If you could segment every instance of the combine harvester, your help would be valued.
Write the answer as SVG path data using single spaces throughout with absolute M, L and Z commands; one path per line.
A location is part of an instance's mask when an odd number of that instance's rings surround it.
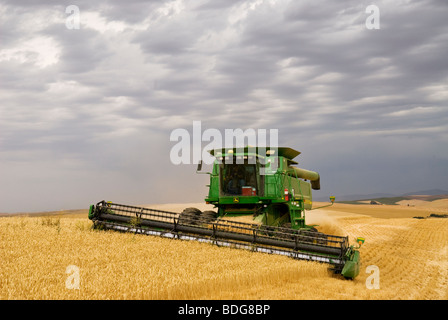
M 316 261 L 330 264 L 333 271 L 348 279 L 353 279 L 359 274 L 360 264 L 359 246 L 365 242 L 363 238 L 356 238 L 357 246 L 349 245 L 348 237 L 329 235 L 318 232 L 314 226 L 305 224 L 305 210 L 312 210 L 312 200 L 311 189 L 320 190 L 320 178 L 319 173 L 294 167 L 297 163 L 293 159 L 301 153 L 290 148 L 226 148 L 209 151 L 215 158 L 212 171 L 208 173 L 210 177 L 209 192 L 205 202 L 214 205 L 217 211 L 201 211 L 196 208 L 186 208 L 180 213 L 158 210 L 103 201 L 89 207 L 89 218 L 94 222 L 94 227 L 159 236 L 174 239 L 191 240 L 266 253 L 284 255 L 297 259 Z M 255 223 L 232 221 L 231 216 L 252 215 Z M 201 173 L 202 163 L 199 163 L 197 172 Z M 330 197 L 331 203 L 327 206 L 334 204 L 334 197 Z

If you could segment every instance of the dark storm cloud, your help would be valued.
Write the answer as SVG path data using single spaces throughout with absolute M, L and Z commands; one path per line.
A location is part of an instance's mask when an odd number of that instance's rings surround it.
M 410 182 L 417 180 L 422 188 L 433 188 L 430 181 L 437 181 L 437 188 L 447 188 L 438 173 L 446 169 L 448 154 L 441 146 L 447 143 L 448 57 L 448 5 L 437 1 L 377 1 L 381 16 L 381 30 L 368 30 L 365 26 L 367 1 L 107 1 L 4 1 L 0 7 L 0 99 L 0 173 L 4 182 L 0 189 L 11 201 L 2 200 L 0 211 L 28 210 L 56 206 L 85 206 L 85 202 L 108 196 L 138 203 L 171 200 L 159 189 L 170 181 L 192 184 L 191 190 L 203 190 L 200 196 L 193 192 L 183 194 L 179 201 L 201 201 L 205 183 L 201 179 L 194 180 L 194 169 L 174 166 L 169 161 L 170 131 L 180 127 L 191 130 L 192 120 L 201 120 L 204 128 L 244 128 L 279 129 L 279 143 L 301 150 L 300 163 L 322 174 L 322 193 L 338 190 L 342 193 L 409 191 Z M 81 29 L 67 30 L 65 8 L 70 5 L 79 6 Z M 16 206 L 20 192 L 30 196 L 37 187 L 42 190 L 34 203 L 24 203 L 21 209 Z M 60 199 L 56 204 L 46 200 L 52 192 Z M 391 176 L 395 177 L 384 191 L 384 180 Z M 415 173 L 415 168 L 423 166 L 427 169 Z

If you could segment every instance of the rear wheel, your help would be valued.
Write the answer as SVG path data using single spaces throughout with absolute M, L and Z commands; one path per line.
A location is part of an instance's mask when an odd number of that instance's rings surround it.
M 185 208 L 179 216 L 179 220 L 178 221 L 180 224 L 197 225 L 199 224 L 199 218 L 201 214 L 200 210 L 196 208 Z
M 205 211 L 200 214 L 200 218 L 201 222 L 209 223 L 213 222 L 217 219 L 218 215 L 217 212 L 210 210 L 206 210 L 208 211 Z

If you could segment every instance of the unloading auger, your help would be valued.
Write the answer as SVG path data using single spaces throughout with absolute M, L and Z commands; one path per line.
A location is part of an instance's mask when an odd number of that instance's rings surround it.
M 260 148 L 246 147 L 214 150 L 210 152 L 215 158 L 212 172 L 208 173 L 210 177 L 209 192 L 205 202 L 214 205 L 217 211 L 201 211 L 196 208 L 186 208 L 180 213 L 114 203 L 103 201 L 89 207 L 89 217 L 93 222 L 95 228 L 100 228 L 158 236 L 174 239 L 192 240 L 235 248 L 288 256 L 297 259 L 315 261 L 330 264 L 333 271 L 349 279 L 353 279 L 359 274 L 360 262 L 359 248 L 364 241 L 363 237 L 355 239 L 358 245 L 350 245 L 348 237 L 325 234 L 317 231 L 315 224 L 311 226 L 305 224 L 305 210 L 311 210 L 312 201 L 311 189 L 320 189 L 320 178 L 317 172 L 291 167 L 298 162 L 291 160 L 301 153 L 290 148 Z M 248 223 L 231 220 L 231 216 L 252 215 L 255 223 Z M 201 171 L 201 162 L 197 171 Z M 335 197 L 330 197 L 332 204 Z

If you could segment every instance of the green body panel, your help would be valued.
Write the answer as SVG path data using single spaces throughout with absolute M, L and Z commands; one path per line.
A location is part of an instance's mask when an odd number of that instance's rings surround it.
M 94 217 L 94 205 L 90 205 L 89 210 L 88 217 L 91 221 Z
M 260 202 L 258 201 L 262 201 L 260 197 L 254 196 L 246 196 L 236 195 L 234 196 L 223 196 L 219 198 L 219 203 L 220 205 L 233 204 L 256 204 Z
M 356 250 L 352 248 L 350 249 L 352 250 L 348 250 L 348 256 L 344 266 L 340 274 L 346 278 L 353 279 L 359 275 L 361 262 L 359 251 Z
M 214 165 L 212 173 L 210 175 L 210 185 L 208 185 L 209 189 L 209 193 L 208 197 L 209 201 L 219 201 L 219 170 L 218 166 Z

